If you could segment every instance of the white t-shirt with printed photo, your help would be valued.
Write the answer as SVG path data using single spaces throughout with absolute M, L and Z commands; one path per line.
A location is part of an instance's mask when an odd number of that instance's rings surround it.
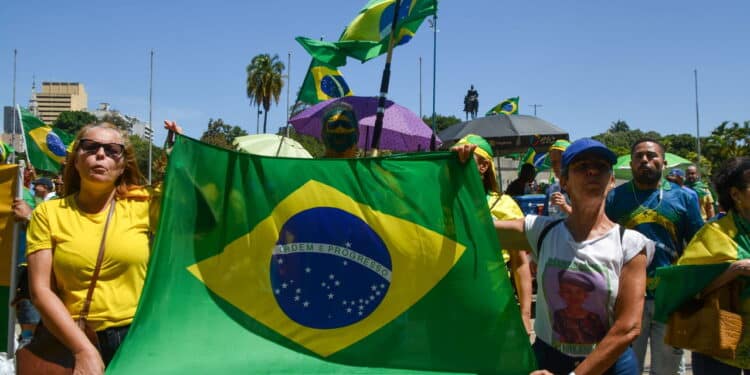
M 614 321 L 614 308 L 619 288 L 619 277 L 622 267 L 645 248 L 649 262 L 653 255 L 654 243 L 636 231 L 626 229 L 621 241 L 619 225 L 615 225 L 611 230 L 601 237 L 581 242 L 575 241 L 564 222 L 560 222 L 548 231 L 541 246 L 541 254 L 536 247 L 538 239 L 543 229 L 558 218 L 529 215 L 525 219 L 525 233 L 532 250 L 532 256 L 538 265 L 537 276 L 537 294 L 535 332 L 538 338 L 569 356 L 585 356 L 591 353 L 597 344 L 604 337 Z

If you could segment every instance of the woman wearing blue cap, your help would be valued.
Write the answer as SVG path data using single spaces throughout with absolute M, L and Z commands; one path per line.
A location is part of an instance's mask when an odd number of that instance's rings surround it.
M 571 144 L 562 155 L 561 187 L 567 191 L 575 209 L 566 219 L 529 215 L 522 219 L 510 221 L 496 221 L 495 225 L 503 247 L 513 249 L 529 249 L 538 265 L 537 282 L 539 286 L 536 308 L 535 330 L 537 338 L 533 346 L 539 369 L 532 374 L 638 374 L 635 356 L 629 345 L 639 335 L 646 277 L 646 265 L 653 252 L 653 245 L 647 238 L 635 231 L 626 230 L 609 220 L 604 212 L 605 197 L 614 182 L 612 167 L 618 157 L 601 143 L 591 139 L 581 139 Z M 466 160 L 474 149 L 470 144 L 453 147 L 461 160 Z

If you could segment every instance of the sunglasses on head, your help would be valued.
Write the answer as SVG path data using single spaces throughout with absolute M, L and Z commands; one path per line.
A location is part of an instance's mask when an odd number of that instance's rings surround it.
M 111 158 L 119 158 L 123 155 L 125 147 L 123 144 L 113 143 L 101 143 L 88 139 L 81 139 L 78 144 L 79 149 L 89 154 L 93 154 L 97 153 L 100 148 L 103 148 L 106 155 Z

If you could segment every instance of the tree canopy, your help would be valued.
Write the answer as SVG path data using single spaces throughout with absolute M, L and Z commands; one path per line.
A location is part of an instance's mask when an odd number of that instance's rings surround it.
M 436 114 L 435 119 L 437 133 L 451 126 L 463 121 L 457 117 L 451 115 L 447 116 Z M 422 119 L 428 126 L 432 127 L 432 116 L 423 116 Z
M 207 129 L 199 139 L 203 142 L 227 149 L 233 149 L 232 144 L 233 140 L 237 137 L 247 135 L 248 133 L 238 126 L 234 126 L 229 124 L 225 124 L 221 118 L 214 120 L 209 118 Z
M 284 85 L 283 77 L 282 77 L 285 66 L 279 59 L 278 55 L 270 56 L 270 54 L 259 54 L 252 58 L 251 62 L 246 69 L 247 73 L 246 88 L 247 97 L 258 107 L 263 107 L 264 111 L 264 116 L 263 131 L 265 134 L 267 127 L 267 114 L 271 106 L 271 100 L 278 104 L 281 92 Z
M 81 111 L 63 111 L 53 123 L 52 126 L 71 134 L 75 134 L 85 126 L 96 122 L 97 118 L 89 112 Z
M 750 155 L 750 121 L 746 121 L 742 124 L 726 121 L 716 127 L 708 137 L 701 137 L 701 157 L 698 165 L 703 174 L 708 176 L 729 158 L 742 155 Z M 629 154 L 631 145 L 637 140 L 643 138 L 652 138 L 662 143 L 669 152 L 683 157 L 694 162 L 698 162 L 697 142 L 694 136 L 688 133 L 663 135 L 654 131 L 644 132 L 639 129 L 631 129 L 625 121 L 619 120 L 612 123 L 608 131 L 591 137 L 603 143 L 619 155 Z

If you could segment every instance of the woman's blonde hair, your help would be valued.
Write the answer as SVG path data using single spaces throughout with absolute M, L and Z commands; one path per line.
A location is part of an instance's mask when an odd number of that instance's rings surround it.
M 124 147 L 122 158 L 125 164 L 123 174 L 115 181 L 116 196 L 121 197 L 126 195 L 128 191 L 142 186 L 144 179 L 138 167 L 134 149 L 128 138 L 127 134 L 114 125 L 108 122 L 101 122 L 93 124 L 87 125 L 78 132 L 73 143 L 72 149 L 67 155 L 63 176 L 64 186 L 64 196 L 76 193 L 81 189 L 81 178 L 76 168 L 76 159 L 79 153 L 79 142 L 84 135 L 91 130 L 97 128 L 107 129 L 118 133 L 122 139 Z

